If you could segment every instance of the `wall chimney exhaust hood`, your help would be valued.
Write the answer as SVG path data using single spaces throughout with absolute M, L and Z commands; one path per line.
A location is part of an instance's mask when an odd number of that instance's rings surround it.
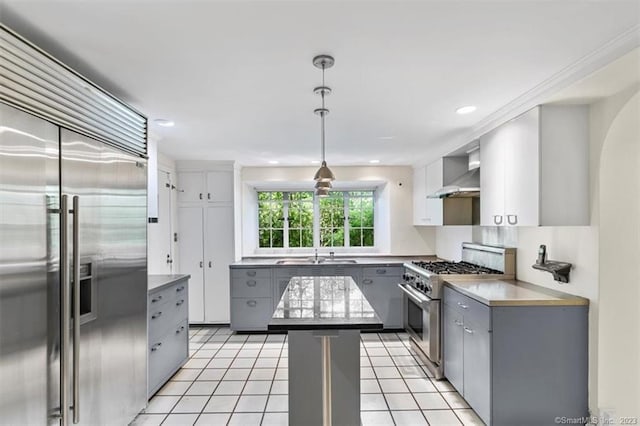
M 469 152 L 468 163 L 468 171 L 449 182 L 445 182 L 443 187 L 431 194 L 427 195 L 427 198 L 471 198 L 480 196 L 480 161 L 479 148 Z

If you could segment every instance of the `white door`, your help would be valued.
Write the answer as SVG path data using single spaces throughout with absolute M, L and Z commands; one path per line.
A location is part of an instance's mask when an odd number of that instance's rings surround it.
M 480 176 L 481 198 L 481 226 L 490 226 L 503 225 L 507 222 L 504 216 L 504 193 L 505 189 L 504 182 L 505 175 L 504 166 L 504 144 L 509 140 L 508 129 L 504 126 L 502 126 L 481 137 L 480 142 L 481 169 Z
M 212 323 L 230 323 L 230 296 L 229 265 L 234 261 L 234 224 L 233 207 L 229 206 L 211 207 L 205 209 L 206 214 L 205 253 L 205 286 L 204 290 L 205 306 L 205 321 Z
M 205 199 L 210 202 L 233 202 L 233 171 L 212 171 L 206 173 L 206 177 L 207 189 Z
M 200 207 L 179 207 L 178 243 L 180 254 L 179 272 L 183 274 L 190 274 L 189 287 L 189 318 L 190 322 L 204 322 L 204 300 L 203 296 L 204 290 L 203 235 L 203 209 Z
M 509 137 L 504 144 L 505 148 L 504 155 L 505 191 L 504 195 L 505 205 L 504 209 L 506 225 L 539 226 L 539 109 L 535 108 L 507 124 Z
M 180 203 L 195 202 L 200 202 L 207 198 L 206 197 L 204 174 L 201 172 L 180 172 L 178 175 L 178 200 Z
M 158 180 L 158 213 L 157 222 L 148 224 L 148 265 L 149 273 L 154 274 L 172 274 L 173 268 L 173 252 L 172 248 L 173 244 L 172 231 L 171 199 L 172 195 L 170 177 L 169 172 L 159 171 L 157 176 Z

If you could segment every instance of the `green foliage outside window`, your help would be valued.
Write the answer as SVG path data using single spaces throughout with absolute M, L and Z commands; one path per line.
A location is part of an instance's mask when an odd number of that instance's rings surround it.
M 293 192 L 271 191 L 269 192 L 258 192 L 258 228 L 260 248 L 309 248 L 314 246 L 314 203 L 318 203 L 319 219 L 319 247 L 374 247 L 374 191 L 331 192 L 329 197 L 314 199 L 314 193 L 309 191 Z M 347 238 L 345 240 L 345 231 L 348 227 Z

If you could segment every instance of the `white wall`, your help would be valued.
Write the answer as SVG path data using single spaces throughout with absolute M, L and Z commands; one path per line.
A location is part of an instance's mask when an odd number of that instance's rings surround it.
M 601 153 L 611 125 L 632 96 L 637 96 L 639 86 L 634 86 L 590 105 L 590 181 L 591 217 L 590 226 L 574 227 L 521 227 L 502 230 L 492 227 L 470 227 L 474 242 L 509 245 L 517 248 L 517 271 L 518 279 L 584 297 L 590 299 L 589 328 L 589 404 L 594 415 L 601 408 L 616 408 L 618 416 L 631 407 L 630 399 L 635 398 L 635 416 L 640 415 L 640 397 L 638 391 L 640 376 L 639 338 L 638 293 L 639 279 L 630 272 L 640 264 L 638 252 L 638 215 L 636 206 L 634 223 L 628 219 L 635 212 L 631 204 L 640 200 L 639 188 L 622 181 L 622 175 L 614 179 L 601 176 Z M 540 244 L 547 244 L 549 259 L 572 262 L 571 283 L 563 284 L 555 282 L 550 274 L 532 268 Z M 461 227 L 439 227 L 436 231 L 436 247 L 448 249 L 447 255 L 468 238 L 469 231 L 465 232 Z M 617 284 L 610 293 L 611 271 L 621 252 L 637 254 L 632 267 L 625 267 L 616 283 L 623 279 L 626 284 Z M 624 223 L 627 234 L 619 235 L 599 226 L 602 207 L 613 205 L 613 222 Z M 620 307 L 626 306 L 628 315 L 624 320 L 618 314 L 618 308 L 610 305 L 607 317 L 600 318 L 601 305 L 604 301 L 603 289 L 610 301 L 623 302 Z M 637 114 L 633 120 L 620 124 L 619 136 L 629 144 L 639 122 Z M 620 156 L 627 155 L 627 162 L 635 161 L 636 180 L 640 163 L 637 158 L 638 153 L 628 149 Z M 620 185 L 615 193 L 600 191 L 602 180 Z M 631 166 L 620 163 L 620 167 L 614 166 L 608 173 L 618 170 L 627 170 Z M 612 247 L 604 252 L 604 241 Z M 625 375 L 627 381 L 635 384 L 623 386 Z M 631 355 L 620 356 L 624 351 L 630 351 Z M 635 333 L 634 338 L 629 338 L 628 333 Z M 636 149 L 640 141 L 636 136 Z M 438 256 L 447 257 L 438 252 Z
M 377 242 L 380 246 L 382 252 L 395 255 L 424 255 L 435 254 L 435 231 L 431 228 L 413 227 L 413 201 L 412 186 L 413 172 L 411 167 L 373 167 L 364 166 L 360 167 L 331 167 L 337 178 L 335 185 L 345 182 L 382 183 L 378 201 L 381 214 L 380 220 L 388 221 L 389 226 Z M 293 182 L 308 182 L 308 189 L 313 189 L 314 182 L 312 178 L 316 170 L 315 167 L 246 167 L 241 170 L 242 188 L 243 230 L 243 256 L 254 256 L 257 212 L 249 208 L 255 195 L 253 188 L 257 183 L 275 183 L 280 182 L 284 185 Z

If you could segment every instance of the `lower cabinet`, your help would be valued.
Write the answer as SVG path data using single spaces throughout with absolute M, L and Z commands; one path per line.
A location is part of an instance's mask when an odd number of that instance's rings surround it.
M 445 286 L 443 310 L 443 359 L 445 376 L 483 421 L 489 425 L 530 425 L 553 424 L 556 418 L 579 418 L 588 416 L 588 306 L 488 306 Z
M 403 268 L 399 266 L 397 267 L 362 267 L 362 279 L 360 283 L 364 294 L 384 324 L 384 328 L 393 329 L 399 329 L 403 327 L 403 317 L 402 313 L 403 305 L 403 294 L 397 284 L 401 282 L 401 277 Z
M 235 331 L 266 331 L 271 317 L 291 278 L 295 276 L 351 276 L 362 288 L 365 295 L 383 321 L 385 328 L 402 328 L 402 294 L 397 285 L 400 281 L 403 266 L 364 266 L 322 265 L 256 267 L 235 265 L 230 268 L 231 288 L 231 329 Z
M 156 289 L 151 290 L 148 295 L 148 392 L 149 399 L 163 386 L 186 362 L 189 356 L 188 345 L 188 282 L 186 278 Z

